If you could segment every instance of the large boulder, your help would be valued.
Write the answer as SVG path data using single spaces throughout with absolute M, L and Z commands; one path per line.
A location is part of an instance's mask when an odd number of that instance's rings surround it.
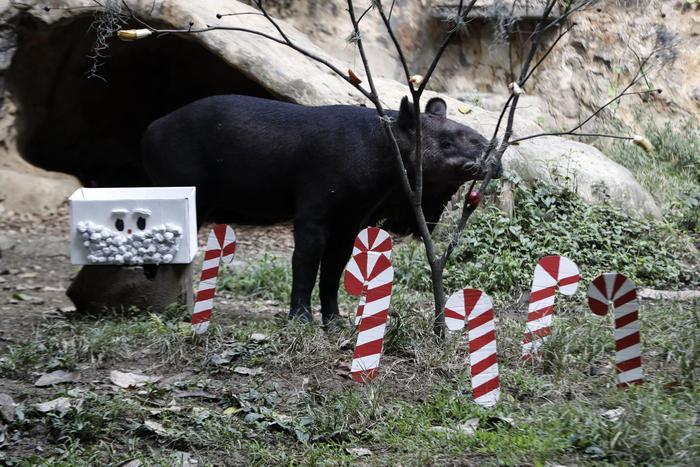
M 290 48 L 261 37 L 242 32 L 219 30 L 178 38 L 174 36 L 150 37 L 132 44 L 112 44 L 110 58 L 105 59 L 105 83 L 89 83 L 75 71 L 90 67 L 85 54 L 90 11 L 83 8 L 84 2 L 77 0 L 56 1 L 52 10 L 44 11 L 45 2 L 29 0 L 22 3 L 21 24 L 32 23 L 32 29 L 19 28 L 20 40 L 9 74 L 9 85 L 25 113 L 20 115 L 24 134 L 19 136 L 24 156 L 40 165 L 49 165 L 50 157 L 61 158 L 63 171 L 70 172 L 71 164 L 81 165 L 80 180 L 96 180 L 100 183 L 124 183 L 117 175 L 129 176 L 137 165 L 138 137 L 147 122 L 189 99 L 220 92 L 245 92 L 310 105 L 334 104 L 368 105 L 365 98 L 323 65 L 305 58 Z M 639 185 L 629 171 L 611 161 L 593 147 L 561 138 L 552 137 L 528 141 L 508 151 L 505 162 L 506 168 L 533 182 L 544 181 L 567 184 L 593 203 L 608 200 L 633 214 L 658 216 L 660 212 L 651 195 Z M 208 25 L 239 26 L 277 36 L 277 30 L 260 15 L 242 15 L 217 18 L 217 14 L 248 13 L 256 11 L 245 4 L 229 0 L 209 0 L 205 2 L 133 0 L 128 3 L 139 17 L 154 24 L 176 28 L 201 27 Z M 449 116 L 490 136 L 499 114 L 473 106 L 466 115 L 457 111 L 463 103 L 446 95 L 440 95 L 448 102 Z M 351 68 L 363 78 L 360 62 L 350 65 L 334 58 L 311 42 L 308 37 L 285 22 L 279 22 L 287 35 L 296 43 L 344 70 Z M 407 91 L 406 85 L 393 80 L 377 78 L 377 88 L 385 106 L 395 108 Z M 113 158 L 131 158 L 124 171 L 107 170 L 91 159 L 93 152 L 104 152 Z M 515 128 L 515 137 L 541 132 L 541 128 L 520 111 Z M 86 101 L 104 102 L 108 110 L 91 116 L 92 109 Z M 92 129 L 100 119 L 113 119 L 112 124 L 100 126 L 100 134 Z M 0 18 L 20 13 L 11 5 L 7 5 Z M 63 111 L 58 113 L 41 107 L 52 101 Z M 72 134 L 76 142 L 72 147 L 64 143 Z M 43 76 L 36 76 L 38 64 L 44 65 Z M 93 135 L 92 139 L 82 140 L 76 135 Z M 43 50 L 51 50 L 51 56 L 42 56 Z M 428 91 L 425 99 L 439 94 Z M 131 126 L 121 128 L 116 125 L 126 122 Z M 157 71 L 147 68 L 158 63 Z M 32 102 L 32 108 L 27 110 L 26 102 Z M 54 130 L 61 120 L 61 131 Z

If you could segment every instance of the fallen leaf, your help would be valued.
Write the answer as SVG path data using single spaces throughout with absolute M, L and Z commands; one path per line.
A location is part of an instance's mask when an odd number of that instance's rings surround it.
M 178 391 L 173 394 L 174 397 L 183 398 L 200 398 L 218 400 L 221 398 L 214 394 L 208 393 L 204 391 L 198 390 L 196 391 Z
M 62 415 L 66 413 L 71 407 L 78 407 L 79 404 L 73 405 L 72 400 L 66 397 L 60 397 L 46 402 L 34 404 L 34 406 L 39 412 L 46 413 L 56 411 Z
M 250 335 L 250 340 L 254 342 L 263 342 L 269 340 L 270 337 L 267 335 L 259 333 L 254 333 Z
M 216 365 L 220 365 L 230 363 L 232 360 L 240 355 L 240 351 L 236 350 L 226 350 L 220 354 L 216 354 L 209 357 L 210 362 Z
M 175 465 L 179 467 L 191 467 L 198 464 L 197 459 L 192 459 L 192 454 L 185 452 L 177 451 L 172 454 L 175 462 L 171 465 Z
M 458 425 L 458 429 L 464 433 L 470 436 L 475 435 L 475 434 L 480 422 L 479 417 L 470 419 L 465 422 Z
M 472 110 L 471 108 L 465 105 L 463 105 L 459 107 L 458 110 L 461 114 L 465 114 L 465 115 L 471 112 Z
M 26 273 L 21 273 L 17 276 L 20 278 L 26 279 L 27 278 L 34 278 L 38 276 L 38 273 L 36 272 L 24 272 Z
M 17 404 L 14 401 L 9 395 L 4 393 L 0 393 L 0 417 L 6 421 L 10 422 L 14 421 L 16 414 L 15 409 Z
M 510 428 L 514 427 L 514 419 L 509 417 L 493 416 L 488 418 L 486 422 L 488 426 L 492 428 L 496 428 L 498 424 L 504 425 Z
M 38 387 L 43 387 L 52 386 L 57 384 L 78 382 L 80 378 L 80 374 L 76 372 L 67 372 L 62 370 L 58 370 L 53 372 L 41 375 L 42 376 L 33 384 Z
M 372 451 L 366 448 L 356 447 L 352 448 L 345 448 L 348 453 L 357 457 L 368 456 L 372 455 Z
M 602 413 L 602 417 L 606 418 L 612 422 L 614 422 L 620 419 L 620 418 L 624 413 L 624 409 L 622 408 L 617 408 L 615 409 L 611 409 L 606 411 Z
M 239 366 L 235 367 L 233 371 L 238 374 L 245 375 L 254 376 L 263 373 L 264 371 L 263 369 L 258 367 L 253 369 L 245 367 Z
M 144 465 L 143 464 L 140 460 L 136 459 L 132 459 L 121 464 L 120 463 L 118 467 L 141 467 Z
M 112 370 L 110 373 L 110 381 L 114 384 L 122 388 L 139 387 L 146 385 L 145 384 L 159 381 L 159 377 L 143 375 Z
M 155 421 L 151 420 L 146 420 L 143 425 L 151 431 L 160 436 L 168 436 L 169 432 L 163 426 L 163 425 Z
M 42 291 L 51 292 L 64 292 L 67 290 L 66 289 L 62 287 L 45 286 L 41 288 Z
M 229 416 L 234 415 L 244 410 L 243 408 L 231 406 L 232 407 L 229 407 L 222 412 L 223 414 Z
M 44 299 L 26 294 L 20 293 L 15 293 L 12 297 L 16 300 L 30 302 L 28 303 L 35 304 L 42 304 L 44 303 Z

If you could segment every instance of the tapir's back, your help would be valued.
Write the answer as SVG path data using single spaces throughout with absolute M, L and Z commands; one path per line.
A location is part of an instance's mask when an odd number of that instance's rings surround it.
M 301 202 L 310 206 L 317 203 L 326 207 L 334 198 L 342 203 L 344 199 L 362 195 L 363 191 L 376 189 L 370 185 L 376 177 L 384 177 L 392 171 L 391 157 L 380 157 L 389 150 L 375 111 L 361 107 L 343 106 L 310 107 L 244 96 L 231 95 L 205 98 L 178 109 L 151 124 L 145 133 L 142 143 L 142 159 L 150 178 L 157 185 L 196 185 L 201 216 L 208 217 L 209 211 L 216 220 L 257 223 L 274 222 L 293 218 Z

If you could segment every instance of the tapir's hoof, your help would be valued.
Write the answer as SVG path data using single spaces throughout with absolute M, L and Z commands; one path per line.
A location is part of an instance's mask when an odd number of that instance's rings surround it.
M 323 326 L 326 331 L 330 333 L 337 333 L 345 331 L 349 328 L 347 320 L 340 315 L 336 313 L 331 315 L 323 315 Z
M 303 324 L 313 324 L 313 317 L 310 311 L 306 310 L 290 310 L 289 317 L 290 320 L 297 320 Z

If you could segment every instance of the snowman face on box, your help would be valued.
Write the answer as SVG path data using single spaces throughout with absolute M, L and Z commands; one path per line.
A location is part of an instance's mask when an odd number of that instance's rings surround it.
M 83 246 L 88 249 L 87 259 L 90 264 L 132 264 L 136 265 L 168 263 L 172 262 L 177 253 L 182 235 L 182 228 L 171 223 L 150 225 L 152 211 L 145 208 L 136 208 L 131 211 L 125 208 L 116 208 L 111 211 L 111 216 L 114 221 L 109 225 L 98 224 L 90 221 L 79 222 L 76 227 L 83 241 Z
M 83 189 L 71 198 L 71 257 L 74 264 L 133 265 L 190 262 L 196 249 L 196 229 L 194 215 L 194 196 L 180 189 L 157 188 L 143 189 Z

